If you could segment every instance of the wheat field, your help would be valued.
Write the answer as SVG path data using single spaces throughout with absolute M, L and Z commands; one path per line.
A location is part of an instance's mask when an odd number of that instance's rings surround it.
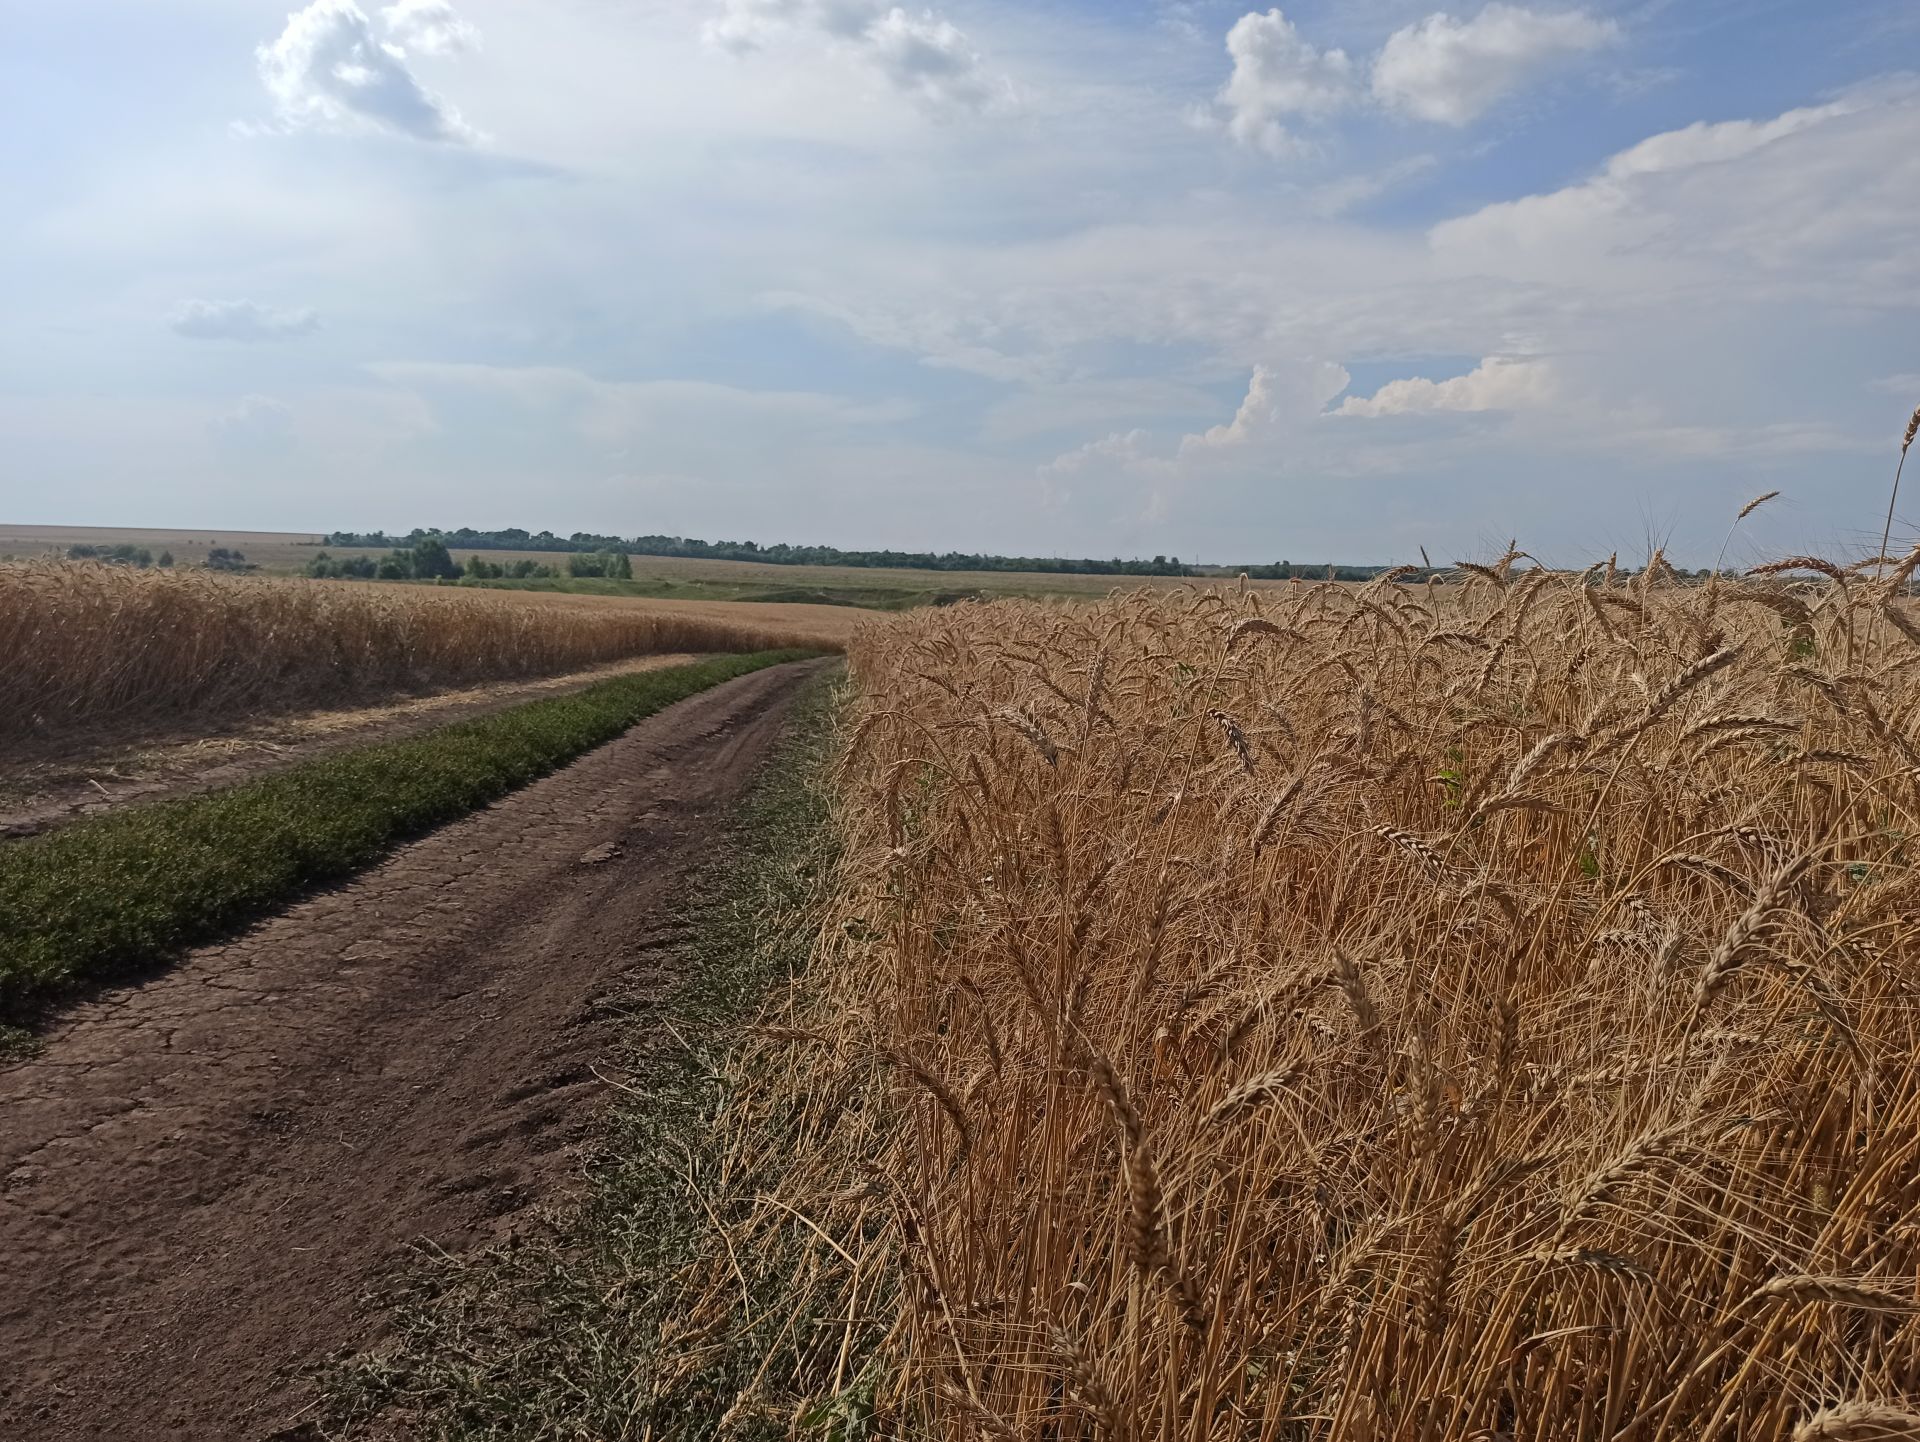
M 81 729 L 352 702 L 479 681 L 549 675 L 629 657 L 669 652 L 731 652 L 796 647 L 836 650 L 847 623 L 829 607 L 700 607 L 691 612 L 656 603 L 433 590 L 429 588 L 223 576 L 202 571 L 162 571 L 58 561 L 0 565 L 0 738 L 58 735 Z
M 1666 571 L 1551 573 L 1513 553 L 1442 590 L 1399 584 L 1141 592 L 1083 608 L 1012 602 L 923 613 L 856 637 L 842 816 L 847 846 L 809 982 L 774 1011 L 738 1063 L 726 1132 L 742 1176 L 774 1176 L 689 1281 L 687 1366 L 724 1326 L 739 1262 L 795 1243 L 790 1342 L 730 1404 L 730 1427 L 857 1413 L 872 1436 L 1177 1439 L 1798 1439 L 1920 1436 L 1920 873 L 1920 629 L 1901 607 L 1919 556 L 1847 571 L 1810 557 L 1685 587 Z

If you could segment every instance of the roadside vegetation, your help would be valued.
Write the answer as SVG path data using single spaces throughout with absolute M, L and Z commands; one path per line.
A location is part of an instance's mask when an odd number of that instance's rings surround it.
M 756 1189 L 778 1183 L 777 1166 L 752 1176 L 732 1168 L 739 1138 L 721 1125 L 781 1125 L 777 1117 L 744 1121 L 731 1111 L 724 1060 L 768 997 L 796 981 L 809 958 L 836 857 L 828 770 L 840 747 L 835 722 L 843 703 L 834 676 L 822 676 L 796 702 L 787 738 L 740 804 L 730 833 L 686 907 L 684 951 L 669 965 L 633 978 L 627 1046 L 606 1067 L 620 1090 L 604 1118 L 583 1195 L 546 1213 L 541 1229 L 508 1245 L 461 1258 L 442 1253 L 421 1257 L 390 1312 L 390 1341 L 334 1374 L 330 1435 L 358 1436 L 365 1426 L 398 1427 L 409 1437 L 527 1442 L 626 1437 L 788 1436 L 787 1426 L 734 1410 L 735 1399 L 769 1366 L 792 1371 L 795 1346 L 808 1348 L 807 1369 L 834 1370 L 822 1346 L 859 1358 L 878 1341 L 858 1326 L 793 1327 L 787 1288 L 808 1251 L 791 1237 L 762 1253 L 740 1256 L 732 1290 L 704 1300 L 684 1288 L 714 1236 L 714 1217 L 750 1210 Z
M 1904 597 L 1920 556 L 1847 569 L 1807 556 L 1684 587 L 1657 560 L 1638 575 L 1553 573 L 1510 553 L 1443 590 L 1404 584 L 1144 592 L 1077 609 L 1014 602 L 922 612 L 856 637 L 836 888 L 810 969 L 727 1064 L 724 1178 L 674 1332 L 686 1369 L 724 1384 L 709 1435 L 1182 1438 L 1852 1439 L 1920 1433 L 1920 1012 L 1914 992 L 1920 626 Z M 751 1374 L 702 1372 L 740 1338 L 760 1338 Z
M 0 739 L 30 737 L 107 724 L 116 729 L 309 705 L 328 705 L 489 680 L 542 676 L 647 654 L 730 652 L 837 645 L 821 632 L 752 613 L 738 621 L 637 608 L 573 606 L 415 588 L 366 588 L 88 563 L 46 562 L 0 565 Z
M 0 1014 L 22 1015 L 33 1004 L 75 981 L 147 963 L 218 935 L 291 899 L 303 889 L 364 867 L 410 836 L 472 810 L 561 765 L 678 700 L 748 672 L 819 653 L 789 650 L 727 656 L 609 679 L 570 696 L 540 700 L 414 736 L 335 754 L 229 788 L 81 820 L 52 833 L 0 845 Z

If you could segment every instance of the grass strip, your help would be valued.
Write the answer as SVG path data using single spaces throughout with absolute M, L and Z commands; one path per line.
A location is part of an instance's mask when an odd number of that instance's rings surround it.
M 829 804 L 827 768 L 836 751 L 836 693 L 824 677 L 796 701 L 787 738 L 744 798 L 686 908 L 687 940 L 667 967 L 649 966 L 630 999 L 634 1020 L 611 1072 L 629 1080 L 602 1119 L 586 1188 L 577 1201 L 545 1213 L 545 1225 L 504 1245 L 464 1257 L 427 1253 L 392 1295 L 381 1349 L 344 1363 L 329 1380 L 325 1436 L 359 1436 L 403 1420 L 405 1436 L 433 1442 L 572 1442 L 582 1438 L 652 1438 L 659 1442 L 788 1438 L 790 1418 L 746 1415 L 734 1403 L 764 1370 L 793 1371 L 822 1348 L 830 1359 L 847 1339 L 855 1370 L 877 1341 L 876 1328 L 812 1313 L 801 1295 L 810 1253 L 797 1227 L 791 1243 L 759 1246 L 736 1259 L 717 1312 L 693 1316 L 685 1282 L 696 1261 L 716 1247 L 715 1224 L 737 1218 L 779 1180 L 743 1165 L 729 1133 L 739 1095 L 730 1084 L 729 1052 L 772 991 L 796 980 L 807 964 L 840 844 Z M 781 1131 L 791 1119 L 756 1115 L 750 1124 Z
M 146 963 L 220 934 L 283 903 L 309 886 L 343 877 L 377 859 L 403 840 L 481 806 L 596 747 L 676 701 L 743 674 L 814 653 L 771 651 L 727 656 L 609 679 L 570 696 L 539 700 L 421 734 L 321 758 L 230 788 L 108 814 L 0 847 L 0 1014 L 12 1014 L 71 982 Z

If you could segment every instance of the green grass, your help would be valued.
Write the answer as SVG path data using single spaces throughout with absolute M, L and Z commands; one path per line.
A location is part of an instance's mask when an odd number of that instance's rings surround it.
M 789 651 L 727 656 L 609 679 L 570 696 L 537 701 L 405 739 L 369 745 L 226 789 L 103 815 L 40 836 L 0 845 L 0 1014 L 13 1015 L 76 981 L 157 960 L 182 948 L 220 935 L 311 887 L 361 869 L 407 838 L 464 814 L 552 770 L 678 700 L 737 676 L 812 653 Z
M 834 748 L 834 696 L 824 677 L 797 702 L 787 739 L 750 790 L 687 907 L 689 942 L 665 969 L 675 984 L 663 993 L 657 967 L 634 986 L 632 1027 L 612 1063 L 631 1083 L 602 1120 L 585 1194 L 531 1234 L 469 1257 L 425 1254 L 391 1301 L 383 1346 L 342 1366 L 331 1379 L 327 1435 L 358 1436 L 373 1418 L 404 1419 L 407 1437 L 477 1442 L 575 1442 L 582 1438 L 708 1439 L 720 1434 L 719 1419 L 766 1368 L 781 1377 L 838 1355 L 846 1323 L 790 1303 L 808 1275 L 810 1254 L 797 1227 L 791 1245 L 765 1245 L 737 1258 L 740 1292 L 726 1288 L 726 1314 L 689 1333 L 683 1278 L 721 1219 L 737 1219 L 776 1178 L 755 1175 L 727 1150 L 727 1051 L 772 988 L 786 985 L 804 969 L 837 848 L 825 774 Z M 786 1419 L 735 1416 L 726 1435 L 744 1439 L 787 1439 Z M 882 1327 L 859 1323 L 850 1344 L 856 1374 Z M 770 1115 L 756 1124 L 780 1128 L 786 1121 Z M 822 1428 L 808 1436 L 859 1435 Z

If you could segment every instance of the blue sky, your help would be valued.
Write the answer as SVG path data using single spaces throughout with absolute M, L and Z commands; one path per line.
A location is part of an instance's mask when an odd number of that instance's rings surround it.
M 1920 394 L 1920 11 L 1910 0 L 1592 0 L 1585 5 L 1329 0 L 1259 10 L 1202 0 L 894 6 L 877 0 L 274 0 L 0 0 L 0 300 L 0 520 L 289 530 L 462 524 L 1036 553 L 1160 554 L 1224 561 L 1472 556 L 1513 536 L 1552 561 L 1643 551 L 1650 535 L 1705 563 L 1743 500 L 1780 487 L 1745 544 L 1759 550 L 1856 550 L 1875 541 L 1897 437 Z

